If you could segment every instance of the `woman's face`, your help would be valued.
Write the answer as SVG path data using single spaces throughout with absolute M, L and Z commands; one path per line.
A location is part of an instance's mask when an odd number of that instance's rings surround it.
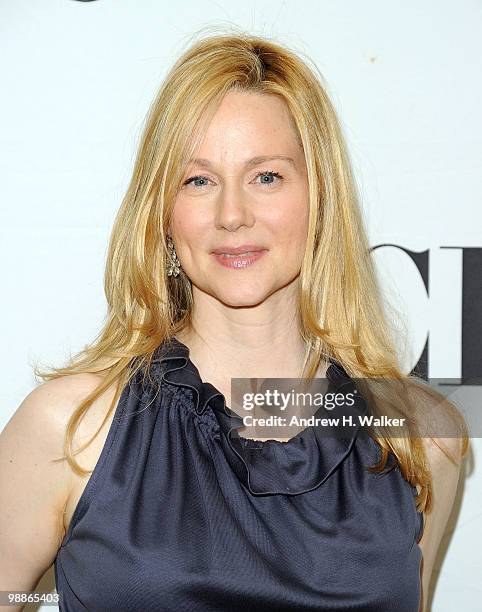
M 262 302 L 275 292 L 290 285 L 299 275 L 308 230 L 308 185 L 304 155 L 290 121 L 286 103 L 275 96 L 233 91 L 226 95 L 210 124 L 197 156 L 187 168 L 174 207 L 170 231 L 181 266 L 196 288 L 216 298 L 228 306 L 253 306 Z M 212 252 L 249 245 L 246 250 L 258 249 L 258 253 L 230 258 Z

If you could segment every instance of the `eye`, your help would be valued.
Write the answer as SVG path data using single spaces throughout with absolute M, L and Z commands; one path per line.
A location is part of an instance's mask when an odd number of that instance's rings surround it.
M 207 177 L 203 176 L 193 176 L 185 181 L 183 184 L 184 185 L 188 185 L 192 183 L 194 181 L 209 181 L 209 179 Z M 203 187 L 206 185 L 194 185 Z
M 206 187 L 209 182 L 209 178 L 201 175 L 197 175 L 190 178 L 183 182 L 183 186 L 189 185 L 195 182 L 200 181 L 204 181 L 204 184 L 194 184 L 194 187 Z M 275 178 L 279 181 L 283 179 L 282 175 L 275 171 L 263 171 L 256 174 L 255 179 L 259 177 L 267 177 L 271 179 Z M 261 184 L 270 186 L 276 184 L 276 182 L 264 180 Z
M 272 171 L 264 171 L 258 173 L 255 178 L 261 177 L 278 178 L 276 179 L 281 180 L 284 178 L 278 172 Z M 262 184 L 269 185 L 273 185 L 277 182 L 272 182 L 262 181 Z

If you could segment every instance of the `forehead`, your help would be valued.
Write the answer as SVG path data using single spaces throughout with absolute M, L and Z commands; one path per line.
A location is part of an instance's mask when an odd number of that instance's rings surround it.
M 198 148 L 191 157 L 190 162 L 197 160 L 199 164 L 208 167 L 211 161 L 237 161 L 253 165 L 264 160 L 260 158 L 276 155 L 288 162 L 302 154 L 299 138 L 286 102 L 278 96 L 249 92 L 230 91 L 225 96 L 216 110 L 207 126 Z
M 286 155 L 280 154 L 266 155 L 260 155 L 250 158 L 244 160 L 243 164 L 245 168 L 249 169 L 257 166 L 260 164 L 275 160 L 284 162 L 296 167 L 296 163 L 295 159 Z M 198 166 L 206 168 L 211 168 L 213 164 L 210 159 L 204 158 L 192 158 L 190 162 Z

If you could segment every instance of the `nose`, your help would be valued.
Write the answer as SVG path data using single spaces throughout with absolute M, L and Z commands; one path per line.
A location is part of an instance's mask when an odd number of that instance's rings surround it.
M 216 204 L 216 213 L 215 224 L 218 229 L 225 229 L 229 231 L 235 231 L 243 226 L 250 227 L 254 224 L 255 218 L 251 198 L 238 186 L 233 183 L 226 183 L 221 191 Z

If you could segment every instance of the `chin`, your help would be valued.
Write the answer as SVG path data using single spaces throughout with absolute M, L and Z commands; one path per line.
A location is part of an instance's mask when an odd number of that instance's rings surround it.
M 264 301 L 269 296 L 269 292 L 256 290 L 252 287 L 248 288 L 244 291 L 240 290 L 240 286 L 236 288 L 233 288 L 233 291 L 226 291 L 226 289 L 219 291 L 214 291 L 212 295 L 221 302 L 227 306 L 232 307 L 253 307 L 258 305 Z

